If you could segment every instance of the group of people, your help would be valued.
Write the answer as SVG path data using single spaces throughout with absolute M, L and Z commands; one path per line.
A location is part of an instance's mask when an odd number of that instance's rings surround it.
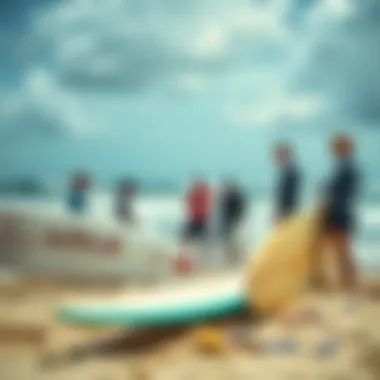
M 354 147 L 353 140 L 344 134 L 332 138 L 330 150 L 337 161 L 337 166 L 324 187 L 322 201 L 324 211 L 323 230 L 318 243 L 323 244 L 328 243 L 335 252 L 343 284 L 347 287 L 354 287 L 356 283 L 356 273 L 351 247 L 353 233 L 355 225 L 355 203 L 359 179 L 358 173 L 354 158 Z M 185 241 L 203 239 L 207 238 L 209 222 L 216 208 L 218 209 L 220 234 L 225 239 L 230 239 L 246 214 L 247 204 L 243 193 L 237 184 L 232 181 L 227 181 L 224 185 L 220 194 L 216 198 L 206 180 L 198 179 L 188 190 L 186 201 L 187 209 L 187 217 L 184 234 Z M 297 211 L 299 206 L 302 187 L 302 177 L 291 146 L 285 142 L 276 145 L 274 152 L 274 158 L 279 169 L 278 182 L 275 195 L 275 223 L 281 223 Z M 127 179 L 122 181 L 117 185 L 115 200 L 115 216 L 119 221 L 128 222 L 135 221 L 132 204 L 137 188 L 133 180 Z M 68 205 L 73 212 L 80 213 L 85 211 L 87 207 L 87 194 L 91 186 L 90 177 L 84 173 L 80 173 L 74 176 L 69 194 Z M 313 280 L 316 285 L 321 284 L 323 280 L 320 249 L 316 246 L 313 264 L 314 272 Z
M 133 202 L 137 189 L 135 181 L 131 179 L 123 179 L 118 184 L 116 188 L 114 211 L 115 218 L 120 222 L 131 223 L 136 220 L 136 216 L 133 210 Z M 89 175 L 85 173 L 76 173 L 73 177 L 70 187 L 68 199 L 68 206 L 71 212 L 77 214 L 83 214 L 88 208 L 88 194 L 91 188 L 91 181 Z
M 219 234 L 225 239 L 229 239 L 242 220 L 245 213 L 246 204 L 243 193 L 237 184 L 231 181 L 226 182 L 222 188 L 221 192 L 217 197 L 213 193 L 210 187 L 205 180 L 200 179 L 195 181 L 188 191 L 186 199 L 187 209 L 187 221 L 185 227 L 184 236 L 185 240 L 204 240 L 208 236 L 210 221 L 215 210 L 217 208 L 220 223 L 218 223 Z
M 188 219 L 184 234 L 187 239 L 202 239 L 206 238 L 214 202 L 211 190 L 205 180 L 196 180 L 190 188 L 187 195 L 187 211 Z M 245 203 L 243 195 L 236 183 L 229 181 L 224 186 L 220 199 L 220 214 L 221 218 L 220 233 L 226 238 L 230 236 L 235 228 L 240 222 L 245 211 Z M 137 190 L 137 186 L 135 181 L 131 179 L 123 179 L 117 185 L 114 200 L 114 218 L 120 222 L 132 223 L 137 220 L 133 205 Z M 71 182 L 68 200 L 68 206 L 72 213 L 79 214 L 85 213 L 88 208 L 88 196 L 92 186 L 90 178 L 88 174 L 81 172 L 74 175 Z
M 354 142 L 348 135 L 337 135 L 332 138 L 330 144 L 330 151 L 336 161 L 336 166 L 323 188 L 321 201 L 322 213 L 322 227 L 320 235 L 316 241 L 312 256 L 313 284 L 318 287 L 324 286 L 325 280 L 322 263 L 324 250 L 319 248 L 327 244 L 335 256 L 342 286 L 346 289 L 354 289 L 358 286 L 356 271 L 352 249 L 352 238 L 355 227 L 355 205 L 359 188 L 359 173 L 354 157 Z M 301 175 L 290 146 L 286 144 L 281 144 L 276 147 L 275 154 L 276 160 L 280 168 L 280 177 L 277 189 L 276 204 L 276 221 L 280 222 L 292 215 L 297 209 L 301 192 Z
M 312 259 L 313 271 L 313 283 L 317 286 L 322 286 L 324 281 L 322 258 L 323 251 L 320 247 L 327 244 L 335 255 L 339 270 L 342 284 L 345 288 L 355 288 L 357 284 L 356 270 L 352 250 L 352 238 L 355 227 L 355 205 L 359 184 L 359 174 L 354 158 L 354 142 L 348 135 L 337 135 L 332 138 L 331 142 L 330 151 L 336 160 L 336 167 L 331 176 L 323 187 L 322 196 L 318 198 L 323 212 L 323 216 L 321 233 L 316 243 Z M 275 208 L 274 213 L 275 224 L 281 223 L 295 213 L 301 204 L 300 200 L 302 193 L 302 177 L 291 146 L 283 142 L 276 145 L 274 152 L 274 159 L 279 169 L 278 180 L 274 197 Z M 200 180 L 191 187 L 187 197 L 188 213 L 188 220 L 185 231 L 185 238 L 205 238 L 208 226 L 213 204 L 211 190 L 204 181 Z M 220 219 L 220 230 L 223 236 L 228 239 L 245 216 L 246 203 L 239 187 L 233 183 L 227 183 L 224 187 L 218 203 Z

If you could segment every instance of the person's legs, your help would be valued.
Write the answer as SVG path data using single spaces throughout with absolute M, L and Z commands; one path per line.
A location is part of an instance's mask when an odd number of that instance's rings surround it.
M 239 222 L 238 220 L 233 220 L 231 223 L 229 232 L 229 236 L 227 242 L 228 254 L 230 258 L 230 261 L 232 265 L 238 265 L 239 263 L 239 246 L 237 233 Z
M 234 265 L 236 262 L 236 255 L 233 244 L 233 235 L 234 221 L 230 218 L 228 218 L 224 220 L 223 225 L 223 243 L 227 258 L 230 264 Z
M 315 228 L 313 240 L 311 243 L 310 268 L 311 283 L 310 284 L 312 288 L 320 290 L 326 290 L 327 282 L 327 276 L 326 267 L 324 262 L 326 251 L 327 246 L 329 243 L 329 235 L 331 227 L 330 219 L 327 217 L 326 213 L 321 211 L 318 217 L 319 221 Z
M 208 222 L 207 220 L 195 219 L 197 220 L 193 220 L 189 223 L 188 232 L 188 239 L 187 237 L 188 242 L 192 242 L 198 244 L 202 244 L 206 242 L 207 241 L 208 233 Z
M 277 214 L 276 218 L 275 223 L 276 226 L 280 225 L 290 218 L 291 214 L 292 214 L 291 211 L 287 210 L 282 210 Z
M 312 287 L 320 289 L 320 288 L 324 288 L 326 280 L 325 275 L 323 263 L 324 255 L 324 250 L 327 239 L 325 232 L 321 230 L 321 233 L 316 235 L 315 239 L 312 243 L 311 255 L 310 259 L 311 273 L 311 283 Z
M 342 229 L 337 229 L 332 231 L 329 235 L 329 242 L 336 258 L 339 271 L 340 279 L 342 286 L 347 290 L 354 290 L 357 286 L 357 280 L 356 267 L 354 261 L 351 244 L 352 240 L 350 231 Z
M 193 220 L 189 220 L 186 224 L 184 232 L 183 237 L 184 242 L 189 242 L 193 240 L 196 236 L 197 233 L 196 228 L 197 230 L 196 222 Z
M 207 220 L 200 220 L 196 222 L 196 233 L 197 239 L 201 241 L 202 242 L 204 242 L 207 237 L 208 232 L 207 227 L 208 229 L 208 225 Z
M 227 243 L 230 237 L 231 229 L 231 221 L 229 218 L 225 217 L 221 220 L 221 238 L 222 238 L 224 243 Z

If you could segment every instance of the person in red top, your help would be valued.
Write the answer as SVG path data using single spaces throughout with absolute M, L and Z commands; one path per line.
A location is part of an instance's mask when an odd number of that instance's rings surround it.
M 189 190 L 187 197 L 187 217 L 188 219 L 186 227 L 185 236 L 186 239 L 201 239 L 205 237 L 207 230 L 208 223 L 211 210 L 211 192 L 206 182 L 202 180 L 197 180 Z

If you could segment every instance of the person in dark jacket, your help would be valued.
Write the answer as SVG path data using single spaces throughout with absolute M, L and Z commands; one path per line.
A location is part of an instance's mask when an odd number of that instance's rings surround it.
M 221 223 L 222 235 L 226 240 L 230 239 L 231 235 L 241 221 L 243 216 L 245 212 L 245 201 L 242 193 L 238 186 L 234 183 L 230 181 L 226 183 L 225 187 L 222 195 L 220 208 L 221 216 Z
M 352 248 L 352 238 L 355 227 L 355 207 L 359 184 L 359 174 L 353 156 L 354 148 L 352 139 L 345 135 L 338 135 L 333 138 L 331 142 L 331 151 L 337 161 L 337 165 L 325 191 L 324 202 L 325 209 L 324 220 L 324 240 L 331 248 L 336 257 L 338 264 L 342 286 L 347 290 L 355 288 L 357 284 L 356 273 L 356 268 L 353 257 Z M 315 270 L 315 279 L 316 283 L 324 280 L 317 277 L 321 275 L 322 267 L 321 254 L 324 251 L 316 250 L 317 257 L 313 266 Z
M 290 146 L 284 143 L 276 145 L 275 152 L 275 160 L 280 169 L 279 174 L 279 179 L 276 191 L 276 207 L 275 213 L 276 221 L 279 222 L 287 218 L 294 213 L 299 204 L 300 188 L 300 176 L 299 171 L 294 161 L 292 152 Z

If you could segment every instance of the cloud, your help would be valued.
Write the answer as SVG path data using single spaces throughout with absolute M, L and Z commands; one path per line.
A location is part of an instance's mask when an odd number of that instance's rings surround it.
M 341 119 L 356 124 L 377 124 L 380 120 L 380 77 L 378 67 L 380 60 L 380 2 L 373 0 L 356 1 L 342 0 L 337 1 L 325 0 L 320 3 L 310 15 L 311 29 L 302 46 L 298 60 L 295 64 L 287 85 L 289 90 L 294 92 L 301 91 L 323 92 L 334 106 L 331 110 L 336 115 L 340 115 Z
M 99 125 L 92 121 L 85 106 L 83 91 L 105 95 L 108 91 L 129 95 L 144 95 L 153 90 L 158 94 L 191 95 L 209 105 L 210 112 L 225 112 L 230 124 L 255 128 L 295 125 L 350 124 L 376 124 L 380 119 L 380 77 L 377 64 L 380 60 L 380 3 L 375 0 L 179 0 L 70 0 L 63 2 L 55 2 L 39 7 L 37 13 L 30 13 L 31 28 L 26 35 L 15 36 L 10 45 L 8 38 L 0 40 L 1 52 L 12 50 L 13 61 L 25 70 L 21 88 L 1 103 L 7 126 L 24 124 L 55 133 L 85 134 L 99 129 Z M 102 110 L 107 114 L 107 99 L 103 96 Z M 31 62 L 42 69 L 32 70 L 27 66 Z M 48 66 L 48 74 L 43 71 Z
M 319 116 L 325 112 L 326 105 L 321 97 L 316 95 L 299 95 L 293 98 L 288 98 L 284 95 L 280 96 L 276 95 L 262 102 L 249 107 L 234 107 L 228 111 L 227 116 L 233 124 L 241 127 L 260 128 L 268 128 L 288 126 L 307 126 L 317 121 Z
M 64 2 L 58 1 L 46 2 L 35 11 L 27 9 L 28 18 L 23 17 L 23 32 L 18 34 L 11 28 L 7 32 L 7 38 L 0 40 L 0 49 L 4 52 L 11 71 L 17 66 L 21 73 L 20 88 L 5 97 L 2 103 L 4 128 L 25 129 L 54 134 L 71 134 L 82 135 L 98 129 L 97 123 L 90 122 L 84 103 L 86 96 L 83 91 L 103 96 L 105 115 L 108 101 L 104 96 L 107 92 L 145 94 L 151 90 L 161 93 L 192 95 L 205 92 L 211 84 L 223 79 L 223 73 L 262 63 L 278 54 L 284 54 L 292 40 L 290 31 L 282 27 L 280 8 L 272 4 L 242 0 L 130 0 L 69 0 Z
M 285 28 L 281 20 L 280 8 L 272 2 L 264 3 L 241 0 L 163 0 L 159 2 L 152 0 L 109 0 L 105 2 L 94 0 L 70 0 L 44 10 L 35 21 L 34 28 L 37 36 L 43 41 L 58 72 L 59 78 L 63 84 L 77 88 L 90 90 L 133 91 L 148 88 L 152 85 L 169 82 L 190 72 L 197 72 L 203 75 L 210 75 L 244 65 L 249 65 L 272 52 L 278 54 L 285 53 L 287 45 L 292 41 L 290 31 Z
M 261 99 L 248 107 L 234 106 L 226 115 L 233 124 L 253 127 L 266 126 L 312 125 L 321 128 L 328 126 L 348 127 L 377 125 L 380 121 L 380 77 L 378 66 L 380 59 L 380 3 L 376 0 L 321 0 L 310 5 L 307 12 L 303 15 L 304 21 L 298 38 L 294 40 L 287 63 L 282 72 L 277 72 L 275 76 L 275 85 L 268 91 L 262 90 Z
M 83 136 L 100 130 L 98 123 L 90 120 L 83 110 L 83 106 L 78 105 L 73 95 L 61 89 L 51 76 L 45 71 L 40 69 L 29 70 L 22 88 L 12 93 L 2 94 L 1 101 L 0 112 L 2 116 L 2 133 L 6 132 L 10 130 L 21 134 L 35 132 L 45 135 L 52 136 L 63 136 L 68 135 Z
M 178 90 L 183 93 L 197 93 L 203 91 L 207 85 L 207 80 L 202 76 L 198 74 L 190 73 L 186 74 L 182 74 L 175 80 L 174 84 L 174 88 Z

